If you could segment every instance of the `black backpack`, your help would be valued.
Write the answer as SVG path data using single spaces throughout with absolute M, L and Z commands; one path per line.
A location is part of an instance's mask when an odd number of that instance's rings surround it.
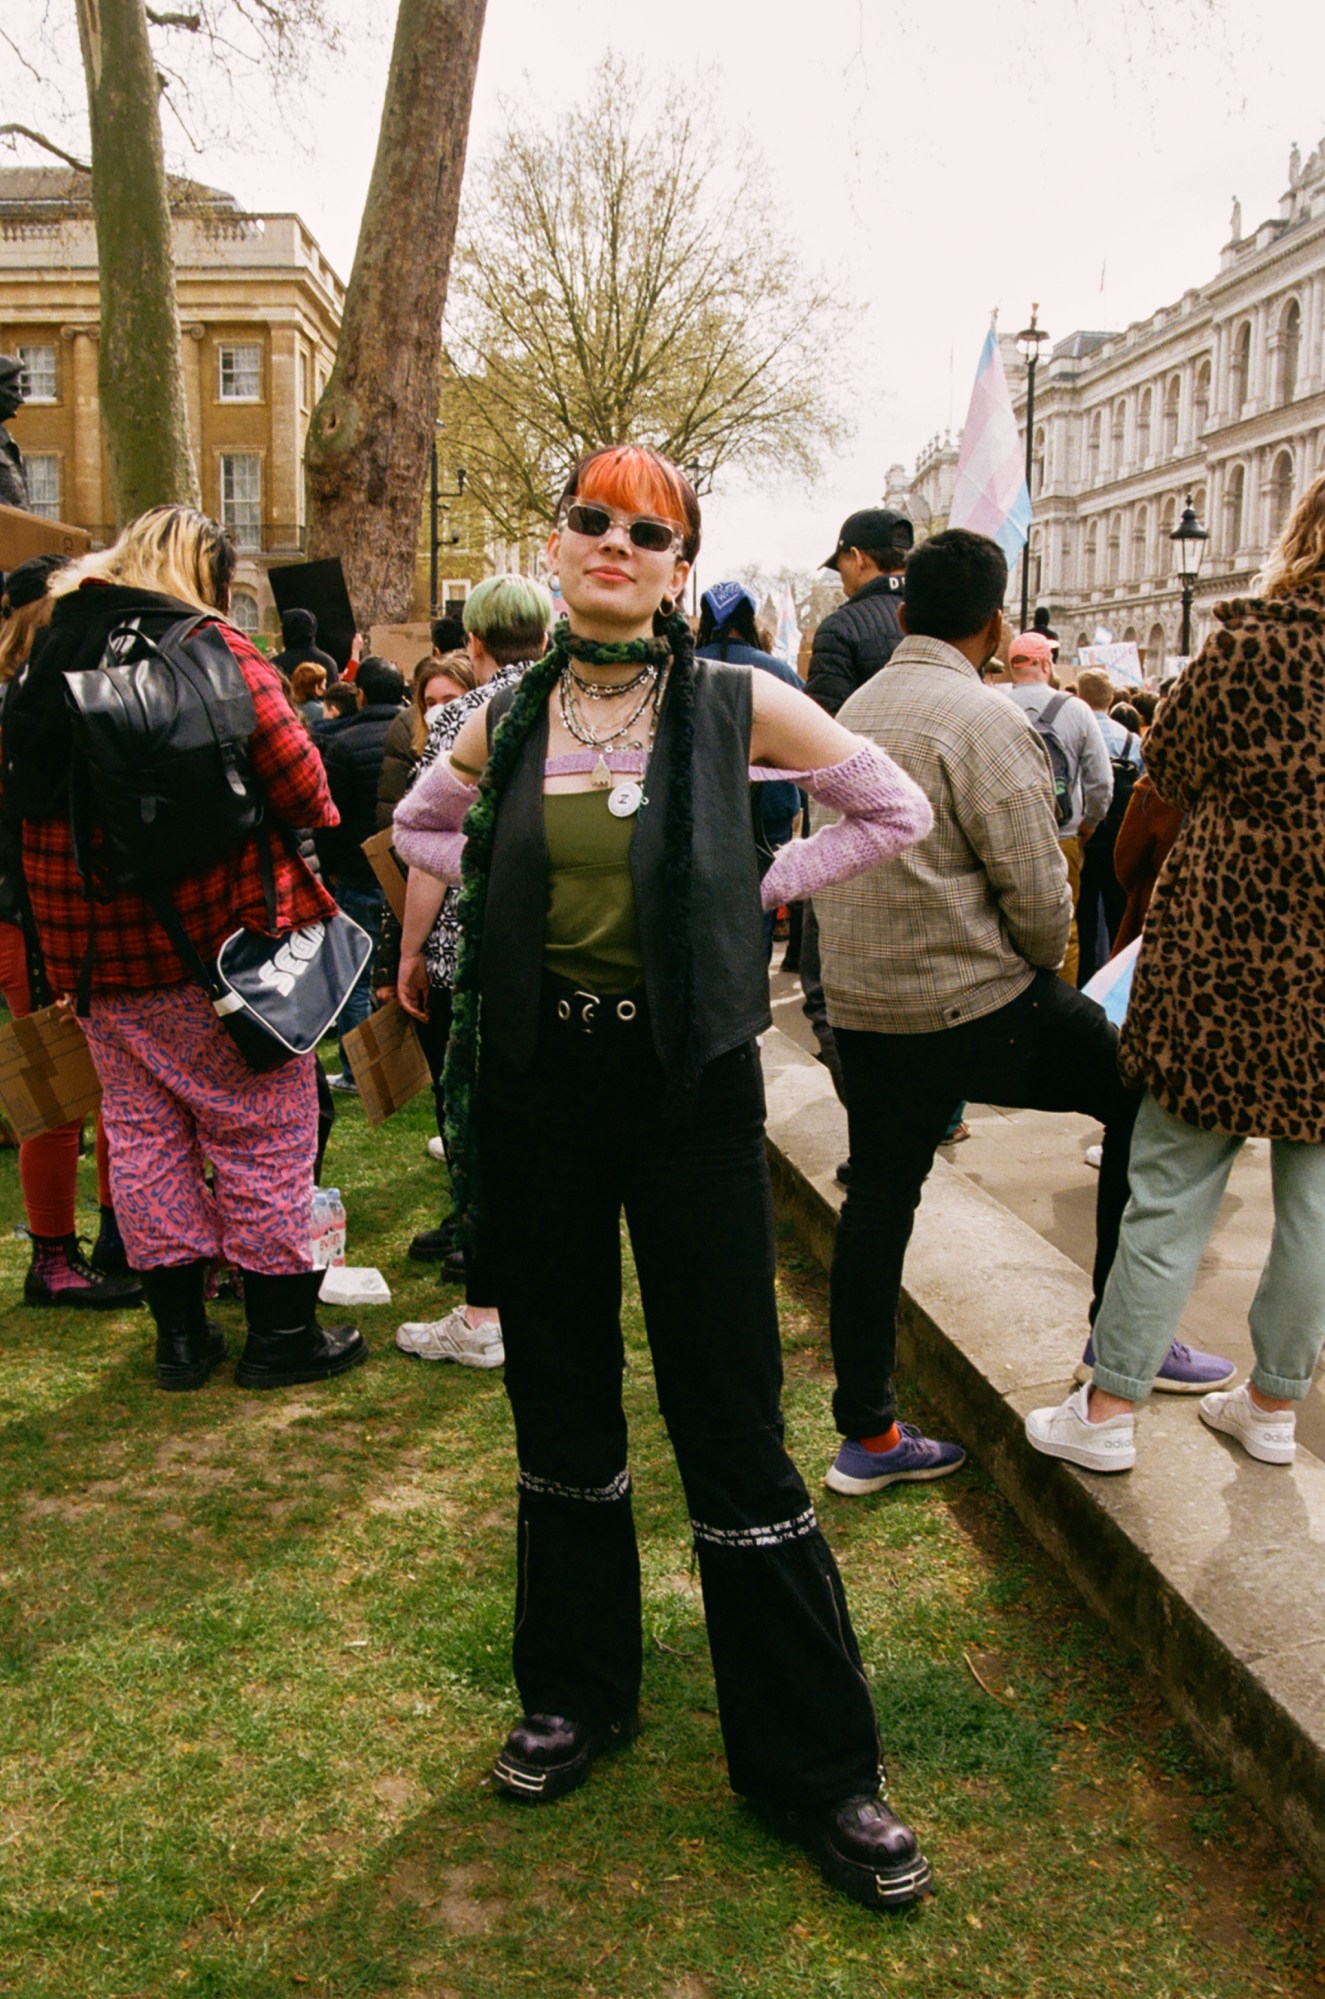
M 1073 817 L 1072 775 L 1066 752 L 1051 724 L 1069 699 L 1066 693 L 1058 692 L 1049 700 L 1039 714 L 1030 717 L 1033 726 L 1043 742 L 1049 758 L 1053 786 L 1056 823 L 1061 827 Z
M 242 670 L 218 628 L 202 614 L 181 619 L 153 640 L 133 618 L 111 630 L 99 666 L 66 675 L 65 684 L 73 721 L 73 755 L 70 768 L 70 816 L 76 865 L 90 896 L 103 899 L 119 891 L 161 889 L 203 870 L 248 841 L 263 823 L 263 792 L 250 763 L 249 746 L 257 722 L 253 700 Z
M 1138 739 L 1133 732 L 1128 732 L 1122 752 L 1110 758 L 1113 775 L 1113 791 L 1110 805 L 1105 818 L 1093 836 L 1094 840 L 1112 848 L 1137 780 L 1141 774 L 1139 764 L 1128 754 Z

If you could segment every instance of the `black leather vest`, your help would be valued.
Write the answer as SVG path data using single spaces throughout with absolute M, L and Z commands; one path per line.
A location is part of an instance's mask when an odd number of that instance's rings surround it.
M 703 659 L 695 661 L 694 792 L 691 905 L 693 1062 L 699 1068 L 766 1029 L 771 1020 L 758 865 L 749 805 L 748 774 L 752 702 L 752 669 Z M 543 767 L 548 751 L 547 711 L 526 738 L 503 793 L 495 826 L 480 968 L 483 1042 L 520 1068 L 532 1062 L 537 1042 L 548 894 L 548 859 L 543 816 Z M 675 1073 L 683 1053 L 665 883 L 665 818 L 674 736 L 671 705 L 665 698 L 630 855 L 648 1004 L 655 1046 L 665 1070 Z M 514 688 L 495 696 L 487 711 L 489 738 L 514 696 Z

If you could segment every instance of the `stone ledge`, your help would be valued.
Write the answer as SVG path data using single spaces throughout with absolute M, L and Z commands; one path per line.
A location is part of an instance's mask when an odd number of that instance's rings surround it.
M 1192 1397 L 1155 1396 L 1141 1417 L 1139 1466 L 1124 1478 L 1092 1476 L 1031 1451 L 1021 1426 L 1027 1409 L 1063 1397 L 1084 1339 L 1090 1285 L 1074 1263 L 940 1158 L 929 1176 L 908 1258 L 900 1334 L 900 1361 L 1078 1589 L 1158 1677 L 1170 1707 L 1322 1881 L 1325 1877 L 1325 1564 L 1325 1464 L 1301 1447 L 1291 1471 L 1262 1466 L 1202 1427 Z M 831 1176 L 845 1153 L 845 1120 L 822 1066 L 775 1028 L 763 1041 L 770 1158 L 779 1210 L 826 1267 L 841 1196 Z

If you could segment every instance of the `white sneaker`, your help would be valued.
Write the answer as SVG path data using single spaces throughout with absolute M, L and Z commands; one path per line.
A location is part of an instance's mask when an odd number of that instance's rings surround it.
M 1103 1148 L 1102 1143 L 1096 1143 L 1087 1147 L 1084 1156 L 1084 1163 L 1098 1171 L 1102 1164 L 1102 1158 Z
M 1244 1382 L 1233 1390 L 1212 1392 L 1203 1396 L 1198 1406 L 1201 1419 L 1211 1429 L 1234 1436 L 1252 1458 L 1268 1464 L 1291 1464 L 1295 1457 L 1295 1410 L 1271 1412 L 1260 1409 L 1251 1400 L 1248 1383 Z
M 395 1339 L 398 1349 L 422 1359 L 436 1361 L 453 1361 L 466 1366 L 490 1369 L 504 1365 L 504 1352 L 499 1321 L 487 1322 L 477 1327 L 471 1326 L 465 1315 L 465 1306 L 459 1305 L 437 1322 L 407 1322 L 398 1328 Z
M 440 1136 L 434 1135 L 427 1140 L 427 1151 L 429 1156 L 436 1161 L 444 1163 L 446 1158 L 445 1146 Z
M 1082 1384 L 1058 1407 L 1033 1410 L 1025 1419 L 1025 1433 L 1030 1444 L 1041 1453 L 1063 1459 L 1091 1471 L 1110 1473 L 1130 1470 L 1136 1463 L 1134 1414 L 1124 1413 L 1101 1422 L 1091 1422 L 1086 1414 L 1089 1384 Z

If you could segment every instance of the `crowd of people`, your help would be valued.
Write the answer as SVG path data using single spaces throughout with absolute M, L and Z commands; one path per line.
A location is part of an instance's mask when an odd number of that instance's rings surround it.
M 1218 607 L 1210 641 L 1163 696 L 1066 667 L 1047 619 L 1007 632 L 1007 562 L 992 540 L 951 529 L 914 546 L 911 522 L 882 508 L 849 515 L 831 555 L 846 601 L 817 627 L 806 676 L 775 654 L 739 581 L 708 588 L 696 632 L 680 607 L 701 539 L 700 503 L 682 471 L 647 447 L 595 451 L 567 479 L 546 554 L 559 599 L 521 575 L 481 583 L 411 675 L 359 648 L 341 674 L 306 611 L 286 613 L 283 650 L 270 663 L 226 619 L 235 554 L 225 531 L 187 508 L 152 509 L 103 552 L 14 570 L 4 594 L 0 982 L 14 1014 L 66 997 L 80 1013 L 100 1080 L 101 1235 L 87 1258 L 72 1226 L 77 1125 L 29 1141 L 19 1161 L 33 1247 L 29 1303 L 150 1306 L 162 1389 L 199 1389 L 225 1356 L 206 1298 L 218 1262 L 238 1273 L 248 1330 L 235 1381 L 254 1390 L 329 1378 L 368 1357 L 357 1329 L 320 1323 L 308 1211 L 338 1092 L 356 1089 L 343 1037 L 392 996 L 419 1026 L 451 1194 L 409 1247 L 465 1292 L 438 1320 L 402 1325 L 396 1345 L 413 1358 L 504 1370 L 519 1472 L 513 1669 L 523 1712 L 496 1757 L 496 1782 L 527 1803 L 560 1798 L 638 1729 L 641 1599 L 622 1388 L 620 1219 L 630 1235 L 659 1400 L 689 1503 L 729 1774 L 866 1907 L 906 1907 L 931 1886 L 918 1838 L 881 1796 L 879 1730 L 838 1570 L 785 1442 L 760 1050 L 776 912 L 794 906 L 805 1008 L 849 1121 L 829 1312 L 839 1446 L 825 1483 L 849 1497 L 952 1474 L 965 1452 L 900 1420 L 893 1378 L 905 1255 L 927 1172 L 971 1101 L 1085 1112 L 1101 1124 L 1092 1301 L 1071 1396 L 1026 1418 L 1031 1446 L 1096 1472 L 1134 1464 L 1137 1407 L 1153 1389 L 1200 1395 L 1200 1417 L 1264 1463 L 1292 1462 L 1294 1419 L 1325 1338 L 1325 1035 L 1317 930 L 1325 696 L 1325 477 L 1304 495 L 1254 597 Z M 150 676 L 197 632 L 218 634 L 247 734 L 224 773 L 248 813 L 227 852 L 203 852 L 162 881 L 125 867 L 117 825 L 79 808 L 85 675 L 126 660 Z M 241 1001 L 198 975 L 236 934 L 300 945 L 270 980 L 291 989 L 337 912 L 372 941 L 338 995 L 342 1066 L 328 1078 L 314 1055 L 255 1061 L 229 1017 Z M 1256 1368 L 1235 1388 L 1233 1363 L 1180 1342 L 1177 1326 L 1235 1154 L 1248 1135 L 1271 1138 L 1276 1233 L 1251 1318 Z M 1116 952 L 1137 958 L 1123 1036 L 1082 986 Z M 388 827 L 407 879 L 402 922 L 392 917 L 363 844 Z

